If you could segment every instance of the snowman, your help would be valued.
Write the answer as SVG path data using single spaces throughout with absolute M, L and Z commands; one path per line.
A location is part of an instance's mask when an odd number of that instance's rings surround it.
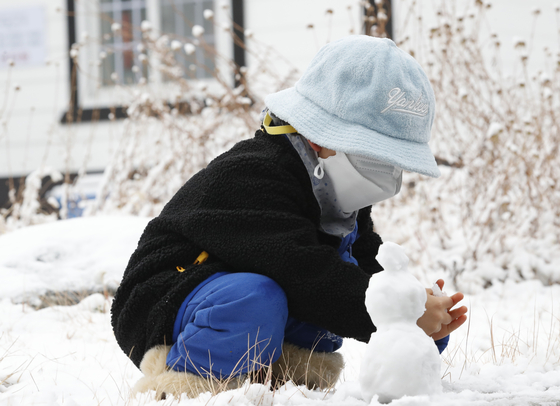
M 403 396 L 426 395 L 441 393 L 440 356 L 434 341 L 415 323 L 424 314 L 427 297 L 426 291 L 417 279 L 409 273 L 407 269 L 409 260 L 400 246 L 386 241 L 380 248 L 376 259 L 385 271 L 373 275 L 370 280 L 365 302 L 367 310 L 378 331 L 371 335 L 361 367 L 360 376 L 360 385 L 363 398 L 369 403 L 376 394 L 380 403 L 388 403 Z

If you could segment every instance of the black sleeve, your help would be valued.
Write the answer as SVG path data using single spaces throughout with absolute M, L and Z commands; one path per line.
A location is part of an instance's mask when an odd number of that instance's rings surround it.
M 318 236 L 318 207 L 308 184 L 309 178 L 303 179 L 288 168 L 270 160 L 264 160 L 253 157 L 245 160 L 237 156 L 234 162 L 226 158 L 213 163 L 204 172 L 204 176 L 198 176 L 192 179 L 188 188 L 181 189 L 164 210 L 157 221 L 176 224 L 179 232 L 236 271 L 257 273 L 265 275 L 276 281 L 286 293 L 291 316 L 303 321 L 315 324 L 341 336 L 367 340 L 375 329 L 364 305 L 366 291 L 371 273 L 371 254 L 362 256 L 367 271 L 341 260 L 335 247 L 320 243 Z M 366 232 L 364 242 L 375 237 Z M 278 156 L 279 163 L 286 158 Z
M 373 222 L 371 218 L 371 205 L 359 211 L 357 220 L 358 226 L 359 237 L 352 246 L 352 253 L 354 257 L 358 262 L 360 268 L 370 275 L 382 271 L 383 269 L 375 259 L 378 253 L 379 248 L 382 243 L 381 237 L 373 230 Z

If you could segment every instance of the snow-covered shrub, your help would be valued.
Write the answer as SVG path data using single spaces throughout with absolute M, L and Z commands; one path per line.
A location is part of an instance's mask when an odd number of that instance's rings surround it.
M 385 213 L 377 224 L 383 229 L 398 230 L 398 240 L 410 243 L 413 258 L 427 269 L 446 270 L 459 288 L 468 291 L 508 278 L 515 280 L 537 278 L 546 283 L 560 282 L 560 156 L 560 54 L 545 50 L 546 63 L 535 72 L 529 72 L 528 42 L 516 40 L 517 66 L 502 67 L 497 61 L 501 43 L 496 34 L 486 33 L 486 10 L 491 3 L 475 0 L 468 2 L 472 7 L 466 16 L 454 11 L 454 2 L 440 2 L 436 17 L 437 25 L 427 31 L 426 41 L 405 39 L 399 45 L 417 58 L 427 71 L 436 95 L 437 107 L 431 146 L 441 165 L 442 177 L 436 180 L 410 174 L 399 196 L 380 205 L 373 211 Z M 420 13 L 414 3 L 409 10 L 414 17 Z M 527 19 L 538 18 L 538 12 Z
M 9 196 L 11 204 L 10 208 L 0 210 L 0 234 L 10 230 L 26 226 L 44 223 L 57 220 L 57 214 L 52 212 L 46 212 L 43 208 L 40 201 L 40 193 L 44 178 L 49 177 L 54 183 L 62 181 L 63 175 L 56 170 L 50 167 L 41 167 L 34 171 L 25 178 L 25 183 L 20 196 L 16 196 L 16 192 L 14 186 L 10 190 Z
M 250 68 L 236 66 L 233 60 L 219 54 L 216 48 L 204 42 L 200 30 L 195 26 L 192 33 L 198 38 L 183 45 L 184 39 L 157 34 L 151 29 L 143 29 L 142 48 L 149 57 L 142 58 L 145 62 L 150 64 L 150 69 L 159 70 L 166 79 L 175 88 L 174 99 L 169 101 L 169 94 L 163 94 L 157 86 L 152 86 L 141 78 L 139 82 L 141 90 L 128 91 L 128 115 L 116 154 L 106 169 L 96 202 L 85 211 L 90 214 L 115 211 L 146 216 L 155 216 L 180 187 L 195 173 L 207 165 L 209 161 L 238 141 L 253 135 L 260 125 L 259 116 L 264 104 L 263 99 L 266 95 L 291 85 L 295 78 L 295 70 L 291 68 L 268 47 L 252 39 L 247 51 L 251 54 L 253 63 Z M 210 70 L 207 66 L 201 65 L 212 74 L 213 80 L 189 78 L 188 70 L 192 68 L 181 65 L 177 57 L 179 53 L 193 54 L 197 47 L 202 47 L 205 53 L 211 54 L 227 68 Z M 277 70 L 289 71 L 288 75 L 280 75 Z M 238 44 L 240 40 L 232 33 Z
M 529 69 L 531 41 L 516 38 L 513 45 L 518 55 L 517 66 L 500 67 L 498 53 L 504 46 L 488 25 L 486 12 L 491 3 L 480 0 L 440 1 L 431 18 L 421 18 L 427 11 L 419 2 L 402 0 L 398 5 L 406 27 L 400 27 L 415 35 L 398 39 L 398 45 L 416 57 L 429 75 L 436 95 L 437 107 L 431 146 L 441 165 L 442 177 L 436 180 L 406 172 L 402 191 L 398 196 L 376 206 L 372 213 L 380 235 L 404 246 L 412 262 L 425 270 L 424 279 L 446 275 L 462 291 L 473 291 L 499 280 L 539 279 L 547 284 L 560 282 L 560 176 L 558 152 L 560 139 L 560 55 L 546 50 L 546 62 L 534 72 Z M 177 90 L 172 99 L 142 76 L 135 90 L 116 85 L 127 98 L 128 112 L 116 153 L 106 170 L 97 200 L 86 210 L 88 214 L 118 212 L 155 216 L 181 185 L 213 158 L 239 140 L 251 136 L 259 125 L 258 119 L 264 96 L 292 84 L 297 77 L 294 70 L 284 76 L 286 62 L 267 45 L 260 43 L 249 30 L 245 31 L 252 60 L 250 67 L 240 67 L 206 43 L 199 29 L 195 29 L 196 40 L 157 34 L 145 20 L 140 27 L 143 33 L 141 62 L 152 72 L 160 71 Z M 200 46 L 228 68 L 211 71 L 214 81 L 187 79 L 186 68 L 176 60 L 180 52 L 192 56 Z M 362 0 L 359 7 L 365 7 L 362 29 L 372 35 L 384 36 L 390 10 L 385 10 L 386 2 L 379 0 L 374 8 Z M 14 227 L 16 220 L 28 225 L 41 220 L 31 202 L 32 188 L 26 203 L 12 206 L 12 220 L 0 218 L 0 232 Z M 535 25 L 540 13 L 527 16 L 527 26 Z M 423 27 L 423 21 L 432 19 L 437 23 L 431 28 Z M 232 21 L 220 27 L 231 31 Z M 235 71 L 236 85 L 231 79 Z M 434 280 L 424 280 L 429 286 Z

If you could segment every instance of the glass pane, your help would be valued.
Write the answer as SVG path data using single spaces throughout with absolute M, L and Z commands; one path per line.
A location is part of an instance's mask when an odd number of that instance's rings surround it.
M 172 5 L 167 3 L 161 6 L 161 28 L 162 32 L 171 33 L 175 33 L 175 12 Z
M 207 20 L 203 18 L 204 23 L 203 24 L 204 29 L 206 34 L 212 35 L 214 32 L 214 27 L 213 20 Z M 203 4 L 203 11 L 207 9 L 212 10 L 213 10 L 213 1 L 204 1 Z
M 122 10 L 122 20 L 121 24 L 122 28 L 122 43 L 128 43 L 133 41 L 133 31 L 132 10 Z
M 115 72 L 115 54 L 111 53 L 105 57 L 102 61 L 101 70 L 101 82 L 103 86 L 111 86 L 115 83 L 110 76 Z
M 135 74 L 132 69 L 134 65 L 134 54 L 132 49 L 127 49 L 122 52 L 123 58 L 123 67 L 124 73 L 123 71 L 124 77 L 122 83 L 126 85 L 134 84 L 135 80 Z
M 113 21 L 113 12 L 104 12 L 100 14 L 101 26 L 101 36 L 102 44 L 113 44 L 113 34 L 111 28 Z
M 141 9 L 141 21 L 139 22 L 138 23 L 139 26 L 141 22 L 146 20 L 146 9 L 145 7 Z
M 203 73 L 204 71 L 203 77 L 213 77 L 213 73 L 215 69 L 215 62 L 214 55 L 209 53 L 205 51 L 204 54 L 204 60 L 205 68 L 203 68 Z M 209 45 L 213 47 L 213 44 L 209 44 Z
M 184 27 L 184 31 L 183 35 L 186 37 L 192 37 L 192 30 L 193 24 L 194 26 L 198 20 L 199 22 L 201 18 L 197 19 L 195 13 L 195 3 L 187 3 L 183 5 L 183 16 L 181 16 L 182 24 Z
M 116 83 L 127 85 L 137 83 L 139 77 L 148 77 L 148 67 L 138 60 L 138 54 L 135 54 L 136 47 L 141 41 L 140 23 L 146 19 L 146 10 L 145 1 L 139 0 L 99 0 L 103 5 L 101 10 L 108 10 L 100 14 L 101 36 L 101 51 L 109 55 L 102 61 L 100 75 L 102 86 L 112 86 Z M 119 23 L 122 30 L 118 33 L 113 33 L 111 27 L 113 23 Z M 119 3 L 121 11 L 113 13 L 111 3 Z

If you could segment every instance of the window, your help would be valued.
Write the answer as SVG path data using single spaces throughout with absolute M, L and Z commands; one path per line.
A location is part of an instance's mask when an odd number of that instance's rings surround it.
M 213 1 L 209 0 L 162 0 L 161 9 L 161 28 L 162 32 L 167 33 L 179 40 L 195 43 L 199 40 L 192 35 L 192 28 L 196 25 L 201 26 L 204 30 L 203 38 L 205 43 L 210 47 L 214 47 L 215 43 L 214 36 L 214 24 L 209 20 L 204 18 L 205 9 L 213 12 Z M 210 52 L 206 51 L 204 47 L 196 47 L 195 52 L 189 55 L 181 51 L 174 52 L 176 59 L 180 62 L 188 76 L 199 78 L 207 78 L 212 77 L 211 73 L 215 68 L 214 55 Z
M 128 85 L 137 83 L 141 76 L 147 77 L 147 69 L 138 59 L 139 54 L 138 47 L 142 40 L 142 34 L 140 29 L 142 21 L 146 20 L 146 7 L 145 0 L 100 0 L 100 25 L 101 43 L 100 52 L 101 64 L 100 68 L 101 72 L 100 77 L 103 86 L 111 86 L 117 83 Z M 140 72 L 138 67 L 143 67 L 143 72 Z
M 231 0 L 232 9 L 214 8 L 214 0 L 105 0 L 85 1 L 67 0 L 69 46 L 75 43 L 82 43 L 77 58 L 79 69 L 70 58 L 70 81 L 72 92 L 72 108 L 60 118 L 63 123 L 96 119 L 103 120 L 112 117 L 110 112 L 117 118 L 126 117 L 125 109 L 115 106 L 123 89 L 132 89 L 144 80 L 157 85 L 164 92 L 171 94 L 173 87 L 168 78 L 157 69 L 150 68 L 150 64 L 144 62 L 150 61 L 150 53 L 142 48 L 142 22 L 148 19 L 154 32 L 167 35 L 171 41 L 175 40 L 183 44 L 190 43 L 199 44 L 192 53 L 188 53 L 182 48 L 175 50 L 175 57 L 184 68 L 185 77 L 213 82 L 212 72 L 216 67 L 225 73 L 233 68 L 216 58 L 214 50 L 225 57 L 234 59 L 238 66 L 244 66 L 244 51 L 240 46 L 234 45 L 231 35 L 223 30 L 215 30 L 214 25 L 243 26 L 243 0 Z M 193 27 L 199 25 L 205 32 L 198 38 L 193 35 Z M 213 10 L 213 20 L 204 18 L 204 10 Z M 230 77 L 234 83 L 234 71 Z

